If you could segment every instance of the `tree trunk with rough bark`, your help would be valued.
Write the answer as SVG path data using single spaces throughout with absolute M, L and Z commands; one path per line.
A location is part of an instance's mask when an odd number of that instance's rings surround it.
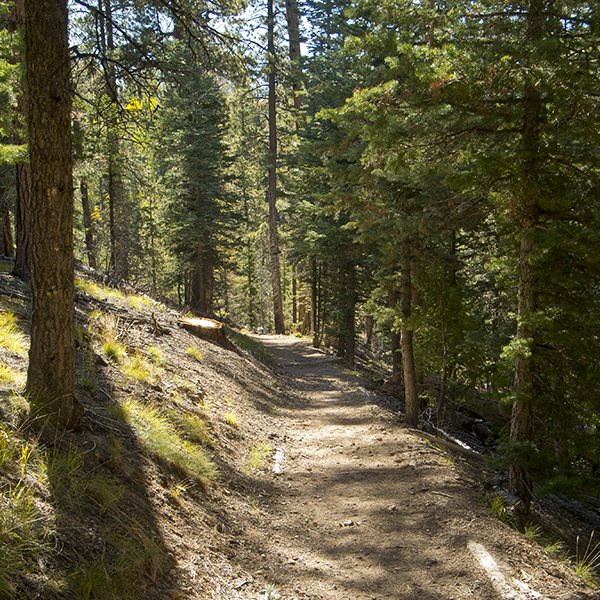
M 13 274 L 23 280 L 27 281 L 31 278 L 32 244 L 31 202 L 30 198 L 31 190 L 31 175 L 29 162 L 19 162 L 16 166 L 16 192 L 17 196 L 15 218 L 16 242 L 15 264 Z M 27 97 L 27 92 L 22 85 L 17 102 L 17 109 L 16 126 L 17 131 L 26 128 L 28 106 Z M 24 0 L 16 0 L 13 10 L 14 23 L 17 31 L 24 30 L 26 21 Z M 15 137 L 15 144 L 19 145 L 26 144 L 28 140 L 17 133 Z
M 123 188 L 123 183 L 120 130 L 117 112 L 119 102 L 116 70 L 113 62 L 108 60 L 115 50 L 111 0 L 99 0 L 100 26 L 100 42 L 102 47 L 106 94 L 111 101 L 110 112 L 107 122 L 107 146 L 109 215 L 110 235 L 110 271 L 118 279 L 125 280 L 129 279 L 129 262 L 128 249 L 129 227 L 127 210 Z
M 97 269 L 95 253 L 93 230 L 93 225 L 90 208 L 88 189 L 88 185 L 86 180 L 82 179 L 80 183 L 80 189 L 84 224 L 86 249 L 88 259 L 88 263 L 91 268 Z
M 14 258 L 14 244 L 9 210 L 4 210 L 1 215 L 2 227 L 2 236 L 1 241 L 2 245 L 0 254 L 9 258 Z
M 31 336 L 27 389 L 35 412 L 51 416 L 60 425 L 67 428 L 77 428 L 84 410 L 75 397 L 74 288 L 73 231 L 73 198 L 71 124 L 72 93 L 67 28 L 68 17 L 67 0 L 24 0 L 27 17 L 26 37 L 30 158 L 32 178 L 31 197 L 33 245 L 32 258 L 32 303 Z
M 276 76 L 274 30 L 274 15 L 273 0 L 268 0 L 268 55 L 269 67 L 268 86 L 269 90 L 268 101 L 269 125 L 268 193 L 270 245 L 271 263 L 271 273 L 273 300 L 275 333 L 280 334 L 285 333 L 282 291 L 281 286 L 280 250 L 279 245 L 277 199 L 277 136 L 276 113 Z
M 214 273 L 212 267 L 206 267 L 201 262 L 201 258 L 197 259 L 200 263 L 196 265 L 191 275 L 191 288 L 190 307 L 192 310 L 201 314 L 209 314 L 212 310 L 212 298 L 214 287 Z
M 392 357 L 392 370 L 393 376 L 397 375 L 401 370 L 401 338 L 400 333 L 394 327 L 393 321 L 390 332 Z M 398 305 L 398 293 L 395 288 L 388 291 L 388 307 L 393 310 Z
M 515 360 L 514 388 L 515 398 L 511 418 L 510 441 L 517 444 L 527 444 L 531 442 L 533 431 L 533 410 L 535 363 L 535 341 L 536 333 L 528 318 L 536 311 L 536 273 L 531 258 L 534 247 L 533 235 L 538 223 L 537 196 L 538 185 L 537 174 L 539 170 L 539 137 L 540 115 L 542 98 L 538 88 L 533 84 L 525 89 L 523 112 L 522 142 L 525 158 L 522 168 L 522 176 L 519 203 L 520 220 L 519 225 L 521 236 L 519 255 L 518 319 L 517 338 L 520 349 Z M 523 449 L 516 447 L 517 458 L 510 468 L 510 488 L 519 498 L 518 512 L 522 518 L 528 514 L 532 495 L 532 484 Z M 543 0 L 531 0 L 527 17 L 528 28 L 526 36 L 530 41 L 539 40 L 543 33 Z
M 353 262 L 349 261 L 346 265 L 346 296 L 345 319 L 345 330 L 346 334 L 345 345 L 345 362 L 350 365 L 354 365 L 355 355 L 355 345 L 356 339 L 355 322 L 356 288 L 356 268 Z
M 411 250 L 409 237 L 404 235 L 401 244 L 401 256 L 400 263 L 401 273 L 400 296 L 402 315 L 401 344 L 405 394 L 405 419 L 407 424 L 414 427 L 418 426 L 419 408 L 419 403 L 413 347 L 413 330 L 410 323 L 411 315 L 412 291 L 411 266 Z
M 302 99 L 300 95 L 301 87 L 302 68 L 300 61 L 301 55 L 300 38 L 299 15 L 298 5 L 296 0 L 286 0 L 286 16 L 288 28 L 289 46 L 289 55 L 291 64 L 292 84 L 292 91 L 294 108 L 297 112 L 302 106 Z M 299 130 L 299 123 L 296 118 L 296 129 Z
M 319 296 L 318 292 L 319 288 L 319 271 L 316 259 L 311 259 L 311 326 L 313 334 L 313 347 L 317 348 L 320 346 L 319 325 L 320 318 L 319 303 Z

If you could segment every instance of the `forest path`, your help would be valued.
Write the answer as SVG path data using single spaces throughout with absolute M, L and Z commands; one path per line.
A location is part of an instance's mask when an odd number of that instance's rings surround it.
M 278 431 L 270 436 L 276 449 L 273 482 L 281 492 L 256 521 L 256 539 L 268 539 L 259 573 L 279 586 L 285 598 L 316 598 L 338 600 L 371 600 L 389 598 L 400 600 L 436 600 L 561 597 L 562 580 L 545 569 L 540 548 L 498 520 L 481 504 L 477 473 L 463 460 L 411 434 L 402 426 L 397 417 L 361 385 L 361 379 L 334 366 L 337 361 L 312 348 L 309 341 L 292 337 L 266 335 L 257 337 L 284 370 L 294 393 L 291 405 L 278 411 Z M 494 563 L 497 572 L 490 575 L 484 561 Z M 487 550 L 488 559 L 482 559 L 472 548 Z M 530 590 L 543 590 L 543 596 Z

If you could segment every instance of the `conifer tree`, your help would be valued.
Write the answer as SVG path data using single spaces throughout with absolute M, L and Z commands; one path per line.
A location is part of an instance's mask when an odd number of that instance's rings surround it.
M 547 434 L 560 428 L 556 420 L 559 411 L 576 411 L 589 404 L 590 390 L 599 388 L 596 380 L 584 395 L 574 374 L 582 369 L 580 342 L 564 334 L 566 322 L 577 323 L 598 300 L 589 282 L 591 264 L 586 258 L 581 235 L 595 237 L 597 230 L 593 198 L 597 183 L 597 135 L 592 88 L 596 90 L 598 51 L 593 31 L 594 9 L 574 4 L 557 6 L 538 1 L 519 7 L 501 3 L 457 3 L 427 6 L 399 3 L 362 3 L 363 14 L 368 14 L 378 33 L 356 41 L 356 49 L 371 59 L 375 67 L 373 84 L 357 91 L 341 115 L 364 124 L 363 138 L 369 145 L 364 161 L 387 179 L 400 179 L 424 189 L 432 171 L 451 189 L 460 189 L 475 201 L 480 194 L 488 199 L 488 208 L 503 227 L 507 241 L 516 239 L 509 252 L 509 267 L 517 273 L 514 309 L 517 315 L 513 339 L 504 349 L 504 359 L 513 361 L 513 387 L 506 400 L 512 404 L 511 433 L 506 455 L 511 462 L 512 488 L 520 497 L 522 511 L 526 513 L 532 493 L 531 473 L 548 481 L 554 460 Z M 550 258 L 579 265 L 568 282 Z M 589 320 L 589 344 L 595 337 L 595 319 Z M 562 433 L 573 440 L 574 430 Z M 565 381 L 570 381 L 569 392 L 565 393 Z
M 224 143 L 226 132 L 226 117 L 224 100 L 213 77 L 206 75 L 203 65 L 195 63 L 193 58 L 187 54 L 188 66 L 186 81 L 180 80 L 177 88 L 170 86 L 162 101 L 163 110 L 159 132 L 163 145 L 163 163 L 167 173 L 168 188 L 173 191 L 168 212 L 170 227 L 169 234 L 186 283 L 188 305 L 203 315 L 213 313 L 215 286 L 215 270 L 222 263 L 234 216 L 231 197 L 225 188 L 228 177 L 227 170 L 230 162 Z
M 66 0 L 59 2 L 52 0 L 26 0 L 27 25 L 26 30 L 29 140 L 32 175 L 32 228 L 34 245 L 32 255 L 32 315 L 27 390 L 38 412 L 52 415 L 60 425 L 69 428 L 78 426 L 83 410 L 75 396 L 75 359 L 74 324 L 73 205 L 71 127 L 72 92 L 67 30 L 68 17 Z

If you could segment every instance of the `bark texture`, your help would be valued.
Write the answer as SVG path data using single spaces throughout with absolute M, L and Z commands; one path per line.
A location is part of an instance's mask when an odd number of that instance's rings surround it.
M 79 424 L 83 411 L 74 394 L 75 371 L 74 316 L 73 201 L 71 130 L 72 95 L 67 30 L 67 0 L 24 0 L 27 19 L 26 34 L 30 160 L 32 177 L 31 196 L 33 245 L 32 258 L 32 301 L 31 342 L 27 386 L 34 409 L 43 414 L 51 414 L 62 427 L 73 428 Z
M 277 157 L 276 95 L 276 77 L 274 31 L 274 17 L 273 0 L 268 0 L 268 38 L 269 72 L 268 82 L 269 86 L 268 108 L 269 116 L 269 149 L 268 172 L 268 190 L 270 245 L 272 289 L 273 297 L 275 333 L 281 334 L 285 333 L 282 292 L 281 287 L 281 278 L 280 255 L 278 233 L 278 214 L 276 202 L 277 190 L 277 173 L 276 169 Z
M 392 374 L 394 376 L 401 372 L 401 339 L 400 332 L 394 327 L 394 323 L 392 322 L 391 333 L 390 331 L 392 358 Z M 388 291 L 388 307 L 394 311 L 398 303 L 398 294 L 396 289 L 392 289 Z
M 355 355 L 356 329 L 355 327 L 356 295 L 355 287 L 356 285 L 356 269 L 354 263 L 349 261 L 345 266 L 346 274 L 346 295 L 345 318 L 345 353 L 344 357 L 346 362 L 350 365 L 354 365 Z
M 111 248 L 110 271 L 117 279 L 128 280 L 129 272 L 128 242 L 130 235 L 129 218 L 127 210 L 123 185 L 121 146 L 118 111 L 119 104 L 117 78 L 115 63 L 107 58 L 112 56 L 115 51 L 112 12 L 112 0 L 99 0 L 100 22 L 100 41 L 104 57 L 103 66 L 105 77 L 105 87 L 106 93 L 111 102 L 110 113 L 108 120 L 107 135 L 108 189 Z
M 17 197 L 15 217 L 16 243 L 15 263 L 13 274 L 23 280 L 28 281 L 31 276 L 32 229 L 30 200 L 31 186 L 31 179 L 30 164 L 26 162 L 21 162 L 16 165 L 16 187 Z M 16 130 L 20 131 L 26 128 L 28 106 L 26 90 L 22 85 L 17 103 Z M 25 5 L 24 0 L 16 0 L 13 10 L 14 23 L 16 31 L 25 30 Z M 15 144 L 20 145 L 28 143 L 18 132 L 15 136 Z
M 80 183 L 80 188 L 83 214 L 85 233 L 86 252 L 88 257 L 88 263 L 91 268 L 97 269 L 95 253 L 93 224 L 90 207 L 89 200 L 88 185 L 86 180 L 82 179 Z
M 532 441 L 533 429 L 533 409 L 535 366 L 535 341 L 536 333 L 531 324 L 529 319 L 536 309 L 536 273 L 530 259 L 535 247 L 533 236 L 538 222 L 537 200 L 539 193 L 539 184 L 537 174 L 539 170 L 539 134 L 540 126 L 541 94 L 536 85 L 532 84 L 525 89 L 523 104 L 522 146 L 524 156 L 518 201 L 520 234 L 518 308 L 518 318 L 517 339 L 520 348 L 515 361 L 514 389 L 516 397 L 512 411 L 510 437 L 511 441 L 517 444 L 526 444 Z M 518 509 L 522 516 L 527 515 L 532 497 L 532 486 L 527 464 L 527 454 L 517 447 L 516 458 L 510 469 L 510 489 L 520 498 Z M 527 39 L 533 41 L 541 39 L 543 32 L 543 0 L 530 0 L 527 18 Z
M 0 254 L 9 258 L 14 258 L 14 246 L 11 223 L 10 214 L 8 210 L 0 211 L 0 216 L 2 223 L 2 235 L 0 241 Z
M 202 261 L 201 253 L 197 264 L 191 274 L 191 287 L 190 308 L 194 311 L 201 314 L 208 314 L 212 312 L 212 300 L 215 283 L 214 270 L 212 266 Z
M 400 293 L 401 299 L 402 321 L 401 338 L 402 358 L 405 392 L 405 420 L 408 425 L 414 427 L 418 426 L 419 404 L 413 346 L 413 330 L 410 324 L 412 300 L 411 257 L 410 242 L 408 236 L 404 236 L 401 245 L 401 289 Z
M 302 69 L 300 60 L 301 56 L 299 19 L 298 5 L 296 0 L 286 0 L 286 18 L 288 27 L 289 45 L 289 55 L 291 64 L 292 82 L 292 90 L 294 107 L 297 112 L 302 106 L 302 99 L 300 95 L 301 89 L 301 85 Z M 296 119 L 296 129 L 299 130 L 299 124 Z

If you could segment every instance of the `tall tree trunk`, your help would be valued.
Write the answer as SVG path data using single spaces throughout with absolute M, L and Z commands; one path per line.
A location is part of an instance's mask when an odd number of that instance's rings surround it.
M 74 287 L 73 232 L 73 198 L 71 124 L 72 93 L 67 28 L 68 17 L 67 0 L 24 0 L 27 17 L 26 48 L 30 156 L 32 177 L 31 200 L 33 245 L 32 260 L 32 303 L 31 336 L 27 388 L 34 410 L 44 414 L 51 414 L 62 427 L 73 428 L 79 425 L 83 409 L 75 397 Z
M 392 370 L 393 376 L 397 375 L 401 370 L 401 337 L 400 332 L 395 329 L 393 321 L 390 332 L 392 357 Z M 388 291 L 388 307 L 394 310 L 398 303 L 398 294 L 395 288 Z
M 281 279 L 280 256 L 278 229 L 277 192 L 277 135 L 276 112 L 276 77 L 274 31 L 274 17 L 273 0 L 268 0 L 268 50 L 269 70 L 268 83 L 269 91 L 268 102 L 269 126 L 268 191 L 269 219 L 271 265 L 271 272 L 273 300 L 275 333 L 281 334 L 285 333 Z
M 13 274 L 23 280 L 27 281 L 31 278 L 32 244 L 31 238 L 32 231 L 30 199 L 31 189 L 31 175 L 29 162 L 21 162 L 16 165 L 16 210 L 15 214 L 16 246 L 15 262 Z M 27 92 L 22 84 L 17 102 L 17 115 L 16 119 L 17 131 L 26 127 L 28 106 L 27 99 Z M 25 7 L 24 0 L 16 0 L 13 10 L 15 27 L 17 31 L 24 30 L 25 26 Z M 16 133 L 15 138 L 15 144 L 19 145 L 26 144 L 27 140 Z M 21 60 L 18 56 L 17 60 Z
M 350 365 L 354 365 L 355 353 L 355 343 L 356 333 L 355 328 L 356 282 L 356 268 L 354 262 L 348 261 L 346 267 L 346 296 L 345 319 L 345 330 L 346 334 L 345 347 L 345 362 Z
M 539 135 L 541 100 L 540 91 L 532 84 L 525 89 L 523 112 L 522 144 L 525 157 L 522 169 L 522 187 L 519 200 L 521 240 L 519 254 L 518 316 L 517 339 L 519 346 L 528 350 L 518 352 L 515 362 L 514 391 L 516 398 L 512 409 L 510 438 L 514 444 L 529 444 L 532 440 L 535 357 L 535 342 L 536 332 L 530 322 L 530 316 L 536 311 L 536 274 L 530 258 L 534 249 L 533 235 L 537 225 L 538 217 L 537 210 L 539 155 Z M 510 488 L 519 498 L 518 514 L 521 518 L 527 515 L 532 497 L 532 484 L 527 464 L 527 453 L 523 453 L 521 448 L 517 448 L 517 457 L 510 469 Z M 543 32 L 543 0 L 530 0 L 527 21 L 527 39 L 534 41 L 541 39 Z
M 413 330 L 410 323 L 411 315 L 412 291 L 411 268 L 411 255 L 410 240 L 408 236 L 404 234 L 401 244 L 401 255 L 400 264 L 401 272 L 400 295 L 402 315 L 401 341 L 406 410 L 406 423 L 414 427 L 418 426 L 419 404 L 413 346 Z
M 129 279 L 129 264 L 128 249 L 129 227 L 123 187 L 120 141 L 119 122 L 117 113 L 118 109 L 118 90 L 115 65 L 109 59 L 115 50 L 112 15 L 112 0 L 99 0 L 101 45 L 104 58 L 105 87 L 107 95 L 111 102 L 110 113 L 107 124 L 108 170 L 108 188 L 110 232 L 110 246 L 111 250 L 110 269 L 117 278 L 124 280 Z
M 319 265 L 317 290 L 318 306 L 318 313 L 319 317 L 317 321 L 317 330 L 318 334 L 317 339 L 313 338 L 313 346 L 319 348 L 323 340 L 325 329 L 325 324 L 327 316 L 327 312 L 325 300 L 325 295 L 323 287 L 323 280 L 326 280 L 327 276 L 327 265 Z
M 319 307 L 318 284 L 319 271 L 316 259 L 311 259 L 311 326 L 313 334 L 313 347 L 318 348 L 320 345 L 319 330 Z
M 202 260 L 201 254 L 197 260 L 197 264 L 191 274 L 191 287 L 190 308 L 195 311 L 201 314 L 206 315 L 210 314 L 212 307 L 212 302 L 211 302 L 214 284 L 214 274 L 211 266 L 206 266 Z
M 88 263 L 91 268 L 97 269 L 97 265 L 95 255 L 93 232 L 93 225 L 90 208 L 89 200 L 88 185 L 86 180 L 82 179 L 80 183 L 80 188 L 83 214 L 85 233 L 86 250 L 88 258 Z
M 31 172 L 30 163 L 21 162 L 16 165 L 16 184 L 17 198 L 15 218 L 16 242 L 15 264 L 13 274 L 23 280 L 27 281 L 31 278 L 32 250 L 32 238 L 31 191 Z
M 296 266 L 294 263 L 292 266 L 292 322 L 295 326 L 297 323 L 298 316 L 297 297 L 297 281 Z
M 1 215 L 2 225 L 2 255 L 3 255 L 9 258 L 14 258 L 14 243 L 13 239 L 11 223 L 10 214 L 9 210 L 4 210 Z
M 297 112 L 302 106 L 302 99 L 300 95 L 301 87 L 302 68 L 300 62 L 301 54 L 300 39 L 299 14 L 297 0 L 286 0 L 286 16 L 288 28 L 289 46 L 289 55 L 291 64 L 292 82 L 292 91 L 294 107 Z M 299 123 L 296 118 L 296 129 L 299 129 Z

